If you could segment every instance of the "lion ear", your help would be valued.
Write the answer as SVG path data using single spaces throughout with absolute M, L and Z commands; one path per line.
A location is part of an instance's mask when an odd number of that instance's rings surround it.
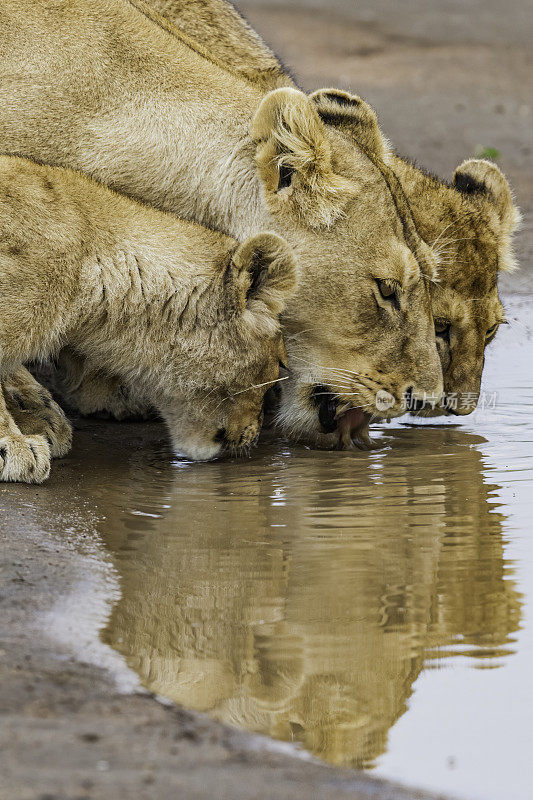
M 521 219 L 520 210 L 514 205 L 511 189 L 505 177 L 497 165 L 492 162 L 481 159 L 470 159 L 463 162 L 455 171 L 453 178 L 453 184 L 456 189 L 463 194 L 473 196 L 477 195 L 485 198 L 490 204 L 495 212 L 500 226 L 499 235 L 499 269 L 503 271 L 512 271 L 518 268 L 512 245 L 512 236 L 519 224 Z
M 292 250 L 283 238 L 274 233 L 267 232 L 250 237 L 236 249 L 232 258 L 232 264 L 236 272 L 236 279 L 242 309 L 257 310 L 259 302 L 265 305 L 273 315 L 277 316 L 284 310 L 287 300 L 295 293 L 297 282 L 297 269 L 295 257 Z
M 390 150 L 389 143 L 380 130 L 375 112 L 372 107 L 358 96 L 336 89 L 323 89 L 313 93 L 310 98 L 315 104 L 320 118 L 326 123 L 343 129 L 364 148 L 384 161 Z
M 347 179 L 335 173 L 332 167 L 331 150 L 324 126 L 315 106 L 303 92 L 292 88 L 281 88 L 270 92 L 264 97 L 255 115 L 252 125 L 252 136 L 257 144 L 256 159 L 269 209 L 273 214 L 291 213 L 313 228 L 329 227 L 342 214 L 347 201 L 356 191 L 356 187 Z
M 492 162 L 481 159 L 470 159 L 463 162 L 455 171 L 453 178 L 453 184 L 457 190 L 466 195 L 483 195 L 490 201 L 496 211 L 505 233 L 511 235 L 516 229 L 520 221 L 520 212 L 514 204 L 510 187 L 505 177 L 497 165 Z

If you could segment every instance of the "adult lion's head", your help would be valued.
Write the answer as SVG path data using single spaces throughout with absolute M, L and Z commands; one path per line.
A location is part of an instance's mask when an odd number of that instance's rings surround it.
M 402 187 L 388 164 L 389 149 L 379 130 L 373 110 L 358 97 L 335 90 L 323 90 L 308 97 L 295 89 L 285 88 L 268 93 L 260 105 L 253 124 L 253 134 L 258 146 L 256 156 L 265 201 L 276 222 L 285 226 L 302 268 L 299 290 L 288 305 L 283 321 L 291 377 L 283 386 L 278 421 L 288 433 L 307 436 L 335 433 L 344 445 L 349 447 L 372 417 L 391 417 L 403 414 L 407 403 L 431 395 L 436 403 L 442 389 L 440 364 L 436 348 L 428 284 L 436 278 L 436 259 L 416 230 Z

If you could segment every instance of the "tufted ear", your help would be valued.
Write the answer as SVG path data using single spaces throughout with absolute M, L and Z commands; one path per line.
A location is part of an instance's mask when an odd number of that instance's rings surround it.
M 324 122 L 344 129 L 361 145 L 383 161 L 389 153 L 389 143 L 380 131 L 376 114 L 372 107 L 359 97 L 337 89 L 323 89 L 313 93 L 309 98 L 315 103 L 319 115 Z
M 480 194 L 485 196 L 493 205 L 497 213 L 505 233 L 509 235 L 515 231 L 520 221 L 520 214 L 518 209 L 514 204 L 510 187 L 505 177 L 497 165 L 490 161 L 479 159 L 465 160 L 456 170 L 453 179 L 453 184 L 461 193 L 469 195 Z
M 263 99 L 252 122 L 252 135 L 257 144 L 256 159 L 266 198 L 271 214 L 294 214 L 309 226 L 315 228 L 328 227 L 342 214 L 347 201 L 356 191 L 356 187 L 349 181 L 332 170 L 330 144 L 315 105 L 303 92 L 292 88 L 281 88 L 268 93 Z
M 264 303 L 273 315 L 279 315 L 283 310 L 288 299 L 294 294 L 297 283 L 297 272 L 296 261 L 292 250 L 283 238 L 274 233 L 265 232 L 249 238 L 237 248 L 232 258 L 232 264 L 236 273 L 236 277 L 242 310 L 246 309 L 255 310 L 258 302 Z

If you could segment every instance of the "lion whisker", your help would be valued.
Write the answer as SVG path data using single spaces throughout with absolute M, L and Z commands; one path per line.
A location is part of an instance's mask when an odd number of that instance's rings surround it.
M 245 389 L 239 391 L 232 394 L 232 398 L 240 394 L 257 388 L 261 388 L 268 385 L 272 385 L 276 383 L 288 380 L 290 376 L 284 376 L 277 379 L 272 380 L 259 384 L 250 386 Z
M 292 356 L 293 359 L 301 361 L 305 364 L 309 366 L 313 367 L 320 371 L 328 372 L 334 375 L 336 374 L 340 377 L 348 378 L 352 376 L 357 376 L 362 374 L 355 371 L 334 367 L 319 367 L 314 363 L 302 357 L 298 356 Z
M 433 242 L 430 246 L 433 250 L 434 249 L 436 245 L 441 238 L 448 229 L 457 224 L 458 224 L 459 220 L 459 219 L 455 220 L 454 220 L 447 225 L 441 232 Z
M 337 393 L 340 391 L 342 393 L 342 397 L 345 397 L 359 395 L 360 393 L 359 391 L 355 391 L 349 392 L 345 391 L 342 389 L 338 390 L 334 391 L 336 392 L 326 392 L 314 393 L 313 397 L 326 396 Z M 364 388 L 366 387 L 361 387 Z
M 215 407 L 212 411 L 216 411 L 222 404 L 228 400 L 233 399 L 238 395 L 254 389 L 262 388 L 266 386 L 271 386 L 276 383 L 288 380 L 290 376 L 284 376 L 277 379 L 272 380 L 259 384 L 250 386 L 245 389 L 235 392 L 227 396 L 220 401 Z

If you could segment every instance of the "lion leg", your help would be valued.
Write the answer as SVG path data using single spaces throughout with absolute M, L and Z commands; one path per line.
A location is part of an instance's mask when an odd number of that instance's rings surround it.
M 44 436 L 25 436 L 17 426 L 6 405 L 2 383 L 0 387 L 0 481 L 22 482 L 29 483 L 41 483 L 50 475 L 50 447 Z
M 53 399 L 49 391 L 39 384 L 26 368 L 20 367 L 17 371 L 6 377 L 3 383 L 6 406 L 16 425 L 25 436 L 42 436 L 49 444 L 51 458 L 63 457 L 72 447 L 72 427 L 60 406 Z
M 53 387 L 68 406 L 82 415 L 122 421 L 135 421 L 151 419 L 154 415 L 153 409 L 133 390 L 123 386 L 118 378 L 104 373 L 91 365 L 88 361 L 67 346 L 62 349 L 56 362 L 52 377 Z

